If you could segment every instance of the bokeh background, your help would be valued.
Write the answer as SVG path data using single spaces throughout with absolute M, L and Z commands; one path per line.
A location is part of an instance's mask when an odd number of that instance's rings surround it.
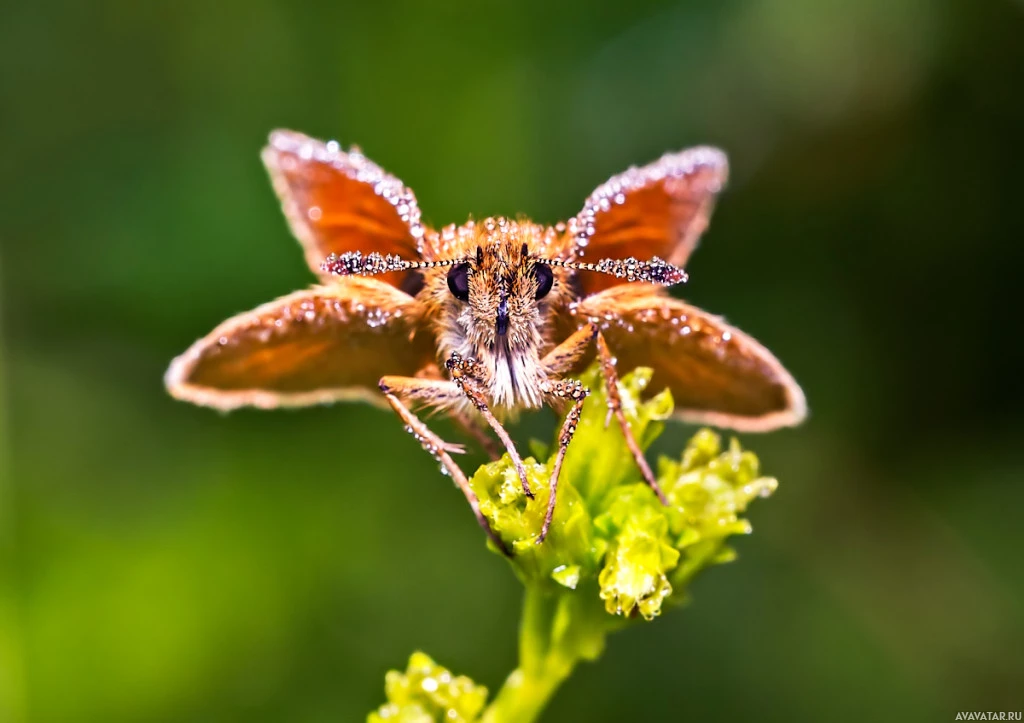
M 1020 284 L 1024 243 L 1024 4 L 991 0 L 725 0 L 721 2 L 293 3 L 276 0 L 153 2 L 51 0 L 0 9 L 0 314 L 0 565 L 0 719 L 14 721 L 350 721 L 383 701 L 383 674 L 418 648 L 495 689 L 514 664 L 520 584 L 490 552 L 461 497 L 389 414 L 364 406 L 223 415 L 171 401 L 160 383 L 167 361 L 225 317 L 310 283 L 298 246 L 289 235 L 257 156 L 268 130 L 283 126 L 356 144 L 415 189 L 427 218 L 437 225 L 502 212 L 552 222 L 574 214 L 589 191 L 613 173 L 690 144 L 714 143 L 730 152 L 734 179 L 690 268 L 685 296 L 755 334 L 779 355 L 805 387 L 813 415 L 803 428 L 745 440 L 782 484 L 776 497 L 753 508 L 754 536 L 739 542 L 741 560 L 697 581 L 690 607 L 612 638 L 603 660 L 580 668 L 549 709 L 546 720 L 951 721 L 959 709 L 1020 710 L 1024 704 L 1024 458 Z M 549 412 L 523 422 L 516 438 L 548 434 L 555 421 Z M 676 425 L 659 448 L 676 454 L 691 430 Z

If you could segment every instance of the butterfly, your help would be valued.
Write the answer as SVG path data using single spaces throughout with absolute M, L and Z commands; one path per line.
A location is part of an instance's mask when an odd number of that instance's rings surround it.
M 806 415 L 805 397 L 795 380 L 763 345 L 718 317 L 667 294 L 666 288 L 686 281 L 685 266 L 703 231 L 729 172 L 725 155 L 712 147 L 693 147 L 612 177 L 593 192 L 573 219 L 550 227 L 522 219 L 492 218 L 434 229 L 424 224 L 414 192 L 356 150 L 282 129 L 272 133 L 262 156 L 288 222 L 320 283 L 229 318 L 175 359 L 164 376 L 167 389 L 176 398 L 219 409 L 293 407 L 358 400 L 393 409 L 423 447 L 436 457 L 466 497 L 482 527 L 500 549 L 507 550 L 488 525 L 466 477 L 451 456 L 464 449 L 441 439 L 419 418 L 421 409 L 441 411 L 486 448 L 494 451 L 492 432 L 510 456 L 527 496 L 533 496 L 520 454 L 503 423 L 520 411 L 549 406 L 565 412 L 551 474 L 547 511 L 536 541 L 545 540 L 555 511 L 558 476 L 589 391 L 574 376 L 596 356 L 606 383 L 609 421 L 614 416 L 644 479 L 664 503 L 665 498 L 629 426 L 618 391 L 616 366 L 653 368 L 652 388 L 670 388 L 679 420 L 745 431 L 766 431 L 799 423 Z

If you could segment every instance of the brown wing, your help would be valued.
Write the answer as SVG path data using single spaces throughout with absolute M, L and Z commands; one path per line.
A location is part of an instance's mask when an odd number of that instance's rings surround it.
M 293 233 L 303 245 L 307 262 L 314 272 L 326 279 L 319 265 L 328 254 L 360 251 L 364 253 L 397 254 L 408 259 L 418 259 L 421 254 L 424 229 L 420 222 L 420 212 L 414 195 L 401 181 L 385 172 L 355 149 L 345 152 L 335 142 L 325 143 L 295 132 L 280 130 L 272 133 L 262 156 Z M 391 273 L 379 277 L 394 285 L 400 285 L 405 275 L 401 273 Z
M 656 256 L 683 268 L 707 225 L 715 197 L 724 185 L 728 174 L 727 159 L 721 151 L 708 147 L 697 147 L 666 156 L 643 168 L 632 168 L 612 178 L 594 191 L 570 226 L 570 231 L 575 234 L 576 256 L 594 263 L 604 258 L 649 260 Z M 584 296 L 623 282 L 612 276 L 594 273 L 580 272 L 579 281 Z
M 418 310 L 414 298 L 378 280 L 353 277 L 327 287 L 316 287 L 289 295 L 227 320 L 173 361 L 165 377 L 166 387 L 175 398 L 226 410 L 244 406 L 263 407 L 304 406 L 357 398 L 384 406 L 376 383 L 384 374 L 413 375 L 434 362 L 435 347 L 428 334 L 414 333 Z
M 769 351 L 747 334 L 726 324 L 719 318 L 681 301 L 659 294 L 657 287 L 637 284 L 612 289 L 582 301 L 576 311 L 578 318 L 598 322 L 621 371 L 639 366 L 651 367 L 656 371 L 649 388 L 654 392 L 669 387 L 676 404 L 676 417 L 686 421 L 746 431 L 768 431 L 779 427 L 796 425 L 807 415 L 804 394 L 792 377 Z

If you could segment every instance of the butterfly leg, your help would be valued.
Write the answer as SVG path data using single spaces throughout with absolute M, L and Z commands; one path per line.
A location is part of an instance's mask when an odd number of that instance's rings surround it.
M 576 331 L 560 344 L 545 355 L 541 362 L 542 368 L 549 374 L 553 376 L 560 376 L 566 373 L 576 365 L 590 349 L 590 345 L 598 331 L 597 324 L 589 323 Z
M 553 382 L 545 382 L 542 387 L 550 402 L 558 403 L 571 400 L 572 404 L 565 418 L 559 436 L 559 447 L 551 469 L 549 498 L 543 524 L 537 540 L 538 544 L 542 543 L 548 534 L 556 505 L 557 486 L 561 468 L 566 452 L 576 430 L 584 402 L 590 391 L 577 380 L 561 380 Z
M 657 482 L 642 450 L 636 440 L 629 425 L 622 407 L 621 398 L 618 387 L 618 378 L 615 366 L 615 361 L 602 334 L 598 333 L 596 339 L 599 360 L 606 385 L 607 392 L 608 414 L 606 418 L 606 426 L 610 422 L 610 418 L 613 414 L 618 421 L 627 445 L 635 460 L 645 480 L 657 496 L 663 505 L 669 505 L 668 501 Z
M 387 376 L 380 380 L 379 385 L 388 402 L 423 448 L 439 461 L 465 496 L 478 522 L 495 545 L 507 556 L 512 556 L 499 536 L 493 531 L 480 509 L 479 501 L 463 472 L 450 456 L 449 452 L 460 451 L 458 447 L 444 442 L 421 421 L 401 400 L 399 396 L 429 404 L 440 405 L 448 404 L 461 398 L 460 390 L 452 382 L 437 380 L 426 380 L 409 377 Z
M 456 390 L 455 399 L 448 399 L 444 406 L 448 406 L 446 413 L 466 435 L 479 445 L 492 461 L 497 460 L 502 454 L 492 438 L 488 436 L 486 430 L 480 420 L 470 414 L 460 406 L 450 406 L 456 401 L 462 401 L 463 395 Z M 436 364 L 430 364 L 416 374 L 416 378 L 438 382 L 442 384 L 426 386 L 428 397 L 433 389 L 438 388 L 442 391 L 436 393 L 451 394 L 451 381 L 443 378 L 439 369 Z M 430 399 L 426 399 L 426 403 L 430 403 Z
M 483 371 L 476 360 L 464 358 L 454 351 L 446 362 L 446 366 L 452 376 L 452 380 L 477 409 L 504 445 L 519 475 L 523 490 L 527 497 L 533 499 L 533 494 L 529 486 L 525 468 L 513 441 L 506 430 L 490 411 L 482 386 Z

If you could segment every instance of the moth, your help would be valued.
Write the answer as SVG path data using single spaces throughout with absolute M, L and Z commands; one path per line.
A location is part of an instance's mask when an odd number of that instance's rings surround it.
M 423 223 L 416 197 L 402 182 L 353 149 L 283 130 L 273 132 L 261 154 L 291 229 L 319 283 L 228 319 L 171 362 L 164 381 L 175 398 L 219 409 L 293 407 L 356 400 L 392 408 L 423 447 L 437 459 L 467 499 L 479 523 L 499 548 L 506 549 L 484 518 L 468 481 L 452 457 L 464 447 L 443 441 L 418 416 L 423 409 L 444 412 L 472 438 L 494 453 L 493 432 L 517 469 L 525 495 L 533 497 L 522 460 L 504 424 L 519 411 L 549 406 L 565 412 L 550 480 L 551 491 L 537 542 L 543 542 L 552 524 L 560 468 L 589 392 L 573 375 L 597 357 L 607 386 L 607 423 L 615 417 L 643 478 L 664 503 L 665 498 L 630 428 L 618 394 L 616 365 L 653 367 L 652 389 L 670 388 L 680 420 L 757 433 L 799 423 L 806 414 L 805 397 L 791 375 L 764 346 L 720 318 L 668 295 L 666 288 L 686 281 L 685 266 L 708 222 L 715 199 L 728 178 L 726 155 L 708 146 L 665 155 L 645 167 L 633 167 L 599 186 L 570 221 L 547 227 L 524 219 L 492 218 L 434 229 Z

